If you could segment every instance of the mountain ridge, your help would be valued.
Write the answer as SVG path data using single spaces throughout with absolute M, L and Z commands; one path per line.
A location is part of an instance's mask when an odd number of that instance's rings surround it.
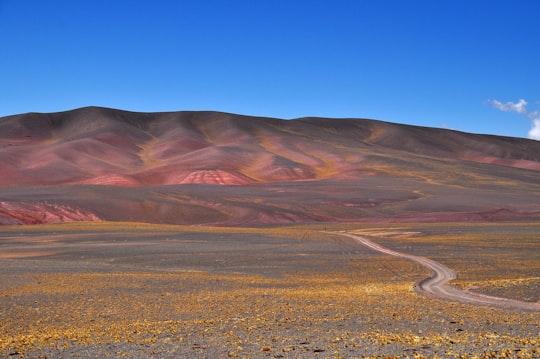
M 499 211 L 504 207 L 512 213 L 533 213 L 540 208 L 521 198 L 515 205 L 511 202 L 528 192 L 534 197 L 540 189 L 540 142 L 519 138 L 474 134 L 451 130 L 408 125 L 365 119 L 305 117 L 291 120 L 240 115 L 211 111 L 190 111 L 143 113 L 97 107 L 86 107 L 57 113 L 30 113 L 0 118 L 0 201 L 6 202 L 4 218 L 15 211 L 17 200 L 24 204 L 24 211 L 35 207 L 41 196 L 54 199 L 54 204 L 66 207 L 66 213 L 86 213 L 88 218 L 123 220 L 131 216 L 113 215 L 101 204 L 82 195 L 89 191 L 109 206 L 114 198 L 107 198 L 110 188 L 126 188 L 127 213 L 137 220 L 160 221 L 160 211 L 183 202 L 177 196 L 182 191 L 189 206 L 204 208 L 216 215 L 192 214 L 183 219 L 168 219 L 167 223 L 263 223 L 275 221 L 279 209 L 289 208 L 279 215 L 279 221 L 357 220 L 376 217 L 401 218 L 426 213 L 426 208 L 440 212 Z M 481 192 L 482 203 L 474 206 L 458 205 L 441 194 L 458 187 Z M 331 197 L 332 186 L 373 191 L 376 196 L 366 203 L 347 202 L 343 194 Z M 295 188 L 299 193 L 273 197 L 276 201 L 272 208 L 252 204 L 269 194 L 273 186 Z M 492 201 L 485 189 L 497 186 L 505 200 Z M 37 194 L 32 203 L 15 196 L 22 188 Z M 392 201 L 430 204 L 409 209 L 395 208 Z M 215 205 L 200 199 L 207 195 L 192 186 L 202 186 L 215 195 Z M 231 201 L 229 194 L 211 186 L 222 185 L 244 199 Z M 76 192 L 73 199 L 59 199 L 68 186 Z M 393 188 L 401 188 L 400 195 L 384 197 Z M 309 203 L 314 202 L 323 207 L 310 213 Z M 153 194 L 150 188 L 159 188 L 166 196 Z M 426 200 L 431 197 L 442 198 L 439 204 Z M 416 196 L 429 187 L 432 193 Z M 150 208 L 159 208 L 152 214 Z

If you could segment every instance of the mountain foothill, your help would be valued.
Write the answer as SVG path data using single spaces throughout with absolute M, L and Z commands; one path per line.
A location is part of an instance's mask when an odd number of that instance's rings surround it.
M 365 119 L 300 118 L 291 120 L 255 117 L 208 111 L 140 113 L 97 107 L 87 107 L 70 111 L 54 113 L 29 113 L 0 118 L 0 224 L 30 224 L 81 221 L 122 221 L 198 225 L 245 226 L 285 223 L 338 222 L 376 222 L 515 221 L 540 219 L 540 141 L 517 138 L 465 133 L 452 130 L 405 125 Z

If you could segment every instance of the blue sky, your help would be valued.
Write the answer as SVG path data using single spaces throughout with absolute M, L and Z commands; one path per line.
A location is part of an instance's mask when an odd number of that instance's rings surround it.
M 539 23 L 540 1 L 536 0 L 305 0 L 180 0 L 176 1 L 96 0 L 0 0 L 0 116 L 28 112 L 54 112 L 92 105 L 139 111 L 213 110 L 252 115 L 291 118 L 307 116 L 372 118 L 386 121 L 455 129 L 470 132 L 526 137 L 537 119 L 540 99 L 540 27 Z

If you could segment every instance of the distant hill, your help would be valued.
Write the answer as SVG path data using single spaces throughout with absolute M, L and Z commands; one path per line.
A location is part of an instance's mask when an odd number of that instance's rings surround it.
M 243 116 L 216 112 L 195 112 L 137 113 L 97 107 L 88 107 L 60 113 L 31 113 L 0 118 L 0 224 L 39 223 L 86 220 L 139 221 L 160 223 L 242 225 L 290 222 L 337 221 L 373 221 L 528 220 L 540 218 L 540 142 L 526 139 L 472 134 L 449 130 L 396 124 L 364 119 L 304 118 L 289 120 Z

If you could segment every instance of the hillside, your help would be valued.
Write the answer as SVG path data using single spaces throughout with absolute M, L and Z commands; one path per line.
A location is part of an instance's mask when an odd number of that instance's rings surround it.
M 96 107 L 88 107 L 66 112 L 45 114 L 31 113 L 0 118 L 0 224 L 42 223 L 82 220 L 133 221 L 186 224 L 249 225 L 290 222 L 339 221 L 427 221 L 528 220 L 540 218 L 540 142 L 516 138 L 471 134 L 448 130 L 401 125 L 372 120 L 308 118 L 285 120 L 252 117 L 214 112 L 137 113 Z

